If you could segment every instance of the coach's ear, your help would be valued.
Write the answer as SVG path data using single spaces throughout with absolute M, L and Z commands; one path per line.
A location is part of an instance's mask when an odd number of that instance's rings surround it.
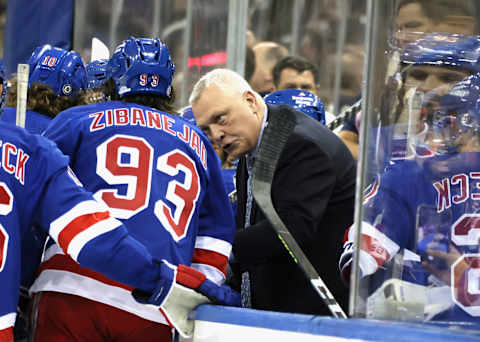
M 254 114 L 255 114 L 259 113 L 260 105 L 259 103 L 260 99 L 259 95 L 254 92 L 250 90 L 246 90 L 243 94 L 243 97 Z

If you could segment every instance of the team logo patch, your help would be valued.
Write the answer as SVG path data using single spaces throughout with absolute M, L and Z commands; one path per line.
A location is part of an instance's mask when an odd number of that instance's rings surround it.
M 62 90 L 63 94 L 68 95 L 70 95 L 71 94 L 73 89 L 71 85 L 69 84 L 65 84 L 62 88 Z

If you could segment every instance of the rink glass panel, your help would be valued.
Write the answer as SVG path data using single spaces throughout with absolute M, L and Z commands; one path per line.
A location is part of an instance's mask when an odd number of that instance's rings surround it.
M 90 62 L 92 38 L 97 37 L 105 43 L 112 54 L 115 46 L 125 39 L 132 35 L 136 37 L 159 37 L 167 43 L 177 68 L 174 80 L 178 107 L 186 105 L 189 93 L 193 85 L 203 74 L 216 67 L 226 67 L 227 40 L 237 38 L 228 36 L 228 20 L 238 20 L 238 13 L 229 13 L 229 1 L 215 0 L 204 0 L 120 1 L 101 1 L 85 0 L 75 2 L 74 38 L 74 47 L 82 56 L 86 62 Z M 330 111 L 336 113 L 357 98 L 360 92 L 364 55 L 365 1 L 341 0 L 337 1 L 325 0 L 249 0 L 246 29 L 250 31 L 245 42 L 274 41 L 286 46 L 290 54 L 303 56 L 317 65 L 320 70 L 320 87 L 319 94 Z M 240 71 L 233 65 L 234 70 Z
M 281 0 L 249 1 L 249 16 L 248 29 L 253 34 L 247 37 L 256 41 L 273 41 L 283 45 L 288 48 L 290 54 L 304 57 L 316 65 L 320 71 L 320 84 L 319 95 L 329 111 L 338 114 L 345 105 L 352 104 L 359 95 L 361 89 L 362 69 L 364 58 L 364 31 L 366 19 L 365 12 L 366 1 L 341 0 L 337 1 L 325 0 L 301 0 L 297 1 Z
M 407 20 L 423 18 L 414 6 L 407 8 L 410 14 L 401 16 L 398 10 L 399 1 L 370 1 L 368 5 L 367 50 L 367 62 L 365 73 L 363 113 L 361 118 L 360 179 L 355 227 L 361 226 L 361 234 L 351 232 L 350 239 L 354 244 L 347 244 L 345 252 L 352 252 L 355 258 L 351 281 L 350 314 L 356 317 L 392 320 L 456 324 L 477 328 L 480 321 L 480 254 L 479 249 L 480 223 L 480 150 L 476 143 L 466 143 L 467 139 L 478 139 L 477 125 L 470 130 L 461 130 L 463 113 L 446 111 L 442 96 L 449 92 L 454 83 L 475 72 L 474 65 L 465 66 L 465 60 L 477 61 L 478 53 L 474 44 L 459 51 L 460 58 L 448 56 L 448 48 L 438 48 L 441 44 L 463 44 L 460 36 L 431 33 L 438 32 L 477 34 L 474 3 L 451 2 L 447 11 L 438 10 L 431 12 L 443 15 L 442 19 L 428 17 L 426 22 L 420 23 Z M 424 49 L 415 49 L 410 44 L 422 45 Z M 439 56 L 433 56 L 436 48 Z
M 99 2 L 91 0 L 75 2 L 74 39 L 74 49 L 80 52 L 86 62 L 90 61 L 92 42 L 92 38 L 96 37 L 106 44 L 111 55 L 118 44 L 129 36 L 140 37 L 158 37 L 167 44 L 176 67 L 173 84 L 176 94 L 176 103 L 178 107 L 186 105 L 189 93 L 194 83 L 206 72 L 214 67 L 225 67 L 228 11 L 228 2 L 220 0 L 199 0 L 125 1 L 105 1 Z

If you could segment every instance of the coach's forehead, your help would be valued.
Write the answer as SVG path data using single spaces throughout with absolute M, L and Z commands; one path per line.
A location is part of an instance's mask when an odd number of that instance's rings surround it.
M 207 124 L 212 118 L 215 114 L 224 109 L 225 106 L 229 103 L 229 99 L 231 96 L 227 90 L 219 88 L 216 84 L 212 84 L 205 88 L 196 102 L 192 104 L 192 107 L 197 124 L 200 126 Z

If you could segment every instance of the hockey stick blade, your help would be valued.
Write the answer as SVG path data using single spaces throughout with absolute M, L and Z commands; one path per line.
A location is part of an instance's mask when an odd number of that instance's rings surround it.
M 270 222 L 280 240 L 290 255 L 307 277 L 315 290 L 320 296 L 325 304 L 329 309 L 334 317 L 339 318 L 348 318 L 300 247 L 276 212 L 271 199 L 271 186 L 276 165 L 282 151 L 288 139 L 296 124 L 296 119 L 294 114 L 287 111 L 281 111 L 270 118 L 267 126 L 264 130 L 254 164 L 253 175 L 253 185 L 252 190 L 253 196 L 262 211 Z

